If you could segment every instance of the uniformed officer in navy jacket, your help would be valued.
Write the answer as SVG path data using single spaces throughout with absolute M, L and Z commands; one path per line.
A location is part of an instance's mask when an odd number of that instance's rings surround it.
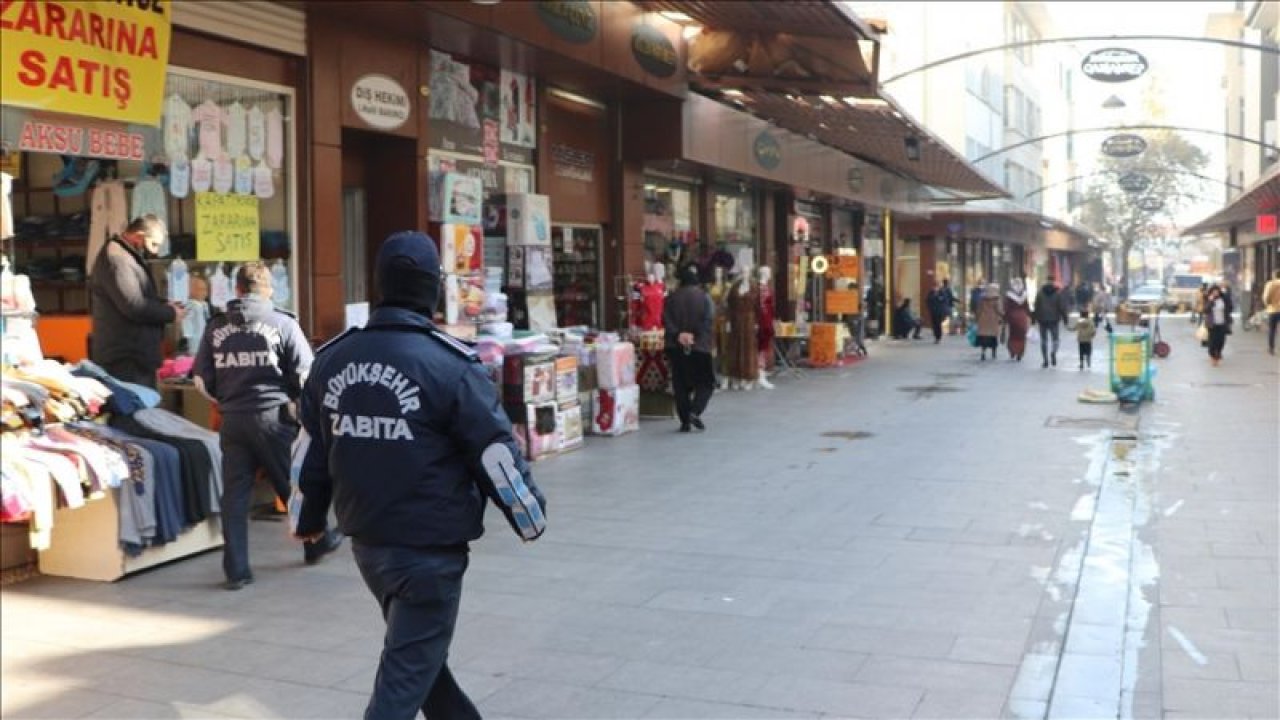
M 253 581 L 248 555 L 248 514 L 255 474 L 261 467 L 279 499 L 287 502 L 290 492 L 290 448 L 297 435 L 297 425 L 288 403 L 297 398 L 313 360 L 313 353 L 295 317 L 272 304 L 272 278 L 265 264 L 252 261 L 240 267 L 235 278 L 237 298 L 229 302 L 225 312 L 210 319 L 193 365 L 197 386 L 217 403 L 221 415 L 220 442 L 223 455 L 223 491 L 220 504 L 224 543 L 225 588 L 236 591 Z M 311 565 L 340 544 L 341 536 L 330 530 L 317 541 L 304 545 L 304 561 Z
M 379 603 L 387 624 L 383 652 L 365 718 L 413 718 L 420 710 L 429 718 L 479 718 L 477 710 L 452 676 L 446 661 L 458 613 L 463 575 L 468 565 L 468 543 L 482 536 L 485 502 L 492 499 L 524 542 L 536 539 L 545 529 L 545 501 L 516 445 L 508 419 L 475 353 L 431 324 L 441 287 L 440 259 L 433 241 L 420 232 L 399 232 L 384 241 L 375 264 L 381 300 L 364 329 L 348 331 L 320 349 L 300 402 L 303 430 L 294 448 L 302 500 L 294 533 L 305 539 L 320 537 L 331 502 L 341 531 L 352 539 L 353 554 L 365 582 Z

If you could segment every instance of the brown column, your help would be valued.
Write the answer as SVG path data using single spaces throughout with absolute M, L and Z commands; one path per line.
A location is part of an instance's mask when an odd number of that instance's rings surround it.
M 340 107 L 343 100 L 341 96 L 340 54 L 333 49 L 341 47 L 339 30 L 318 16 L 312 14 L 310 29 L 310 111 L 312 133 L 309 142 L 311 160 L 310 187 L 308 203 L 311 221 L 311 270 L 312 292 L 308 331 L 313 339 L 325 340 L 341 332 L 344 324 L 344 294 L 342 274 L 342 164 Z
M 617 164 L 614 211 L 614 221 L 609 229 L 608 239 L 609 245 L 605 253 L 604 324 L 606 328 L 618 328 L 621 312 L 626 306 L 626 288 L 619 287 L 615 279 L 624 275 L 631 275 L 637 278 L 643 278 L 645 255 L 643 226 L 644 222 L 643 163 L 639 161 L 622 160 Z M 623 294 L 623 298 L 618 298 L 618 292 Z

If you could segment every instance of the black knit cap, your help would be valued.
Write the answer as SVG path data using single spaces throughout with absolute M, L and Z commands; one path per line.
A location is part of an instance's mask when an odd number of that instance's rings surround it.
M 381 297 L 380 306 L 393 306 L 408 309 L 430 318 L 433 314 L 439 300 L 441 269 L 439 255 L 436 245 L 426 234 L 415 231 L 402 231 L 390 235 L 380 248 L 376 261 L 376 277 Z

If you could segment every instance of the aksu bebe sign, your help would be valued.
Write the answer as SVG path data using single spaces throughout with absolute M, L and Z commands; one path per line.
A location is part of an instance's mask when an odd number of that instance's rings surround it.
M 6 104 L 117 121 L 151 125 L 159 125 L 171 35 L 170 1 L 166 0 L 128 0 L 106 1 L 0 0 L 0 91 Z

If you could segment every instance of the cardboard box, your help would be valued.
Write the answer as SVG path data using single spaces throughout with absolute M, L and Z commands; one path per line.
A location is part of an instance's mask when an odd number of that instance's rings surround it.
M 639 406 L 640 392 L 638 386 L 631 386 L 612 389 L 599 389 L 593 392 L 591 423 L 592 433 L 598 435 L 615 436 L 639 430 Z
M 506 196 L 507 204 L 507 244 L 515 246 L 551 246 L 551 224 L 549 196 L 526 193 L 511 193 Z
M 576 357 L 562 357 L 557 358 L 555 362 L 556 393 L 556 403 L 563 407 L 577 404 L 579 391 L 578 378 L 578 366 Z
M 216 412 L 212 402 L 198 391 L 193 384 L 165 382 L 161 382 L 158 386 L 161 396 L 161 407 L 181 416 L 199 426 L 207 429 L 214 430 Z
M 599 388 L 604 389 L 622 388 L 636 384 L 636 358 L 634 346 L 629 342 L 619 342 L 610 344 L 598 345 L 596 349 L 596 361 L 597 381 Z
M 527 460 L 533 461 L 556 453 L 559 447 L 558 424 L 558 409 L 554 403 L 524 405 L 525 421 L 512 426 L 517 438 L 517 442 Z
M 504 358 L 503 382 L 504 392 L 504 403 L 510 406 L 519 406 L 529 404 L 555 403 L 555 355 L 551 353 L 526 353 L 509 355 Z M 517 417 L 512 417 L 513 421 L 518 421 Z
M 567 407 L 561 407 L 558 412 L 556 423 L 557 443 L 558 452 L 565 452 L 582 447 L 584 443 L 584 431 L 582 409 L 580 405 L 575 404 Z
M 484 271 L 483 237 L 480 227 L 455 224 L 446 224 L 441 226 L 439 239 L 442 269 L 446 273 L 464 274 Z

